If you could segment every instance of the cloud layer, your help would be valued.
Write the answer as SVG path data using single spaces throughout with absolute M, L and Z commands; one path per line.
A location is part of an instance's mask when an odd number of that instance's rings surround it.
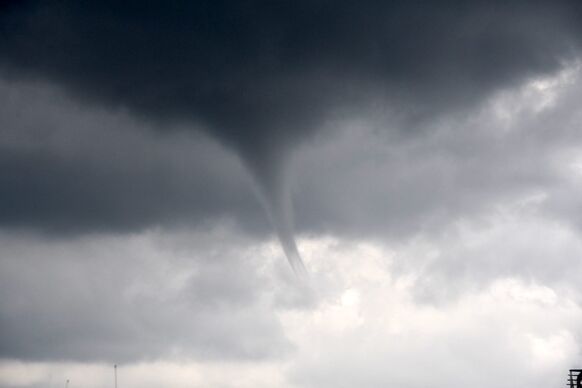
M 82 5 L 74 1 L 42 2 L 11 3 L 3 8 L 0 63 L 15 76 L 41 77 L 56 81 L 77 96 L 113 107 L 123 107 L 152 119 L 201 123 L 215 136 L 236 149 L 255 170 L 266 170 L 282 150 L 315 130 L 330 112 L 342 107 L 352 110 L 375 97 L 384 98 L 409 114 L 419 116 L 469 104 L 501 86 L 506 86 L 536 74 L 556 70 L 579 46 L 579 4 L 575 2 L 521 3 L 508 4 L 492 2 L 417 4 L 413 2 L 306 2 L 276 3 L 179 2 L 171 6 L 154 2 L 102 2 Z

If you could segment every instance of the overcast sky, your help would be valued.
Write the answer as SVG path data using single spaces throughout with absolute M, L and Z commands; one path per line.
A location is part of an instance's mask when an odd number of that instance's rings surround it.
M 11 1 L 0 4 L 0 388 L 78 387 L 113 387 L 113 364 L 118 364 L 119 387 L 320 388 L 564 387 L 569 368 L 582 368 L 582 4 L 578 1 L 225 1 Z

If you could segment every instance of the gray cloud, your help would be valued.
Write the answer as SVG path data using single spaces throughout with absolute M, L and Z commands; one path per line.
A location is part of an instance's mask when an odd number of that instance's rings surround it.
M 212 224 L 221 219 L 244 223 L 247 232 L 265 231 L 266 220 L 261 211 L 249 184 L 250 178 L 237 159 L 201 133 L 185 133 L 178 130 L 172 135 L 159 137 L 143 123 L 132 119 L 122 112 L 115 113 L 81 108 L 46 84 L 38 84 L 1 82 L 0 87 L 0 124 L 2 128 L 0 166 L 0 223 L 5 227 L 33 228 L 55 235 L 107 231 L 138 231 L 154 225 L 168 226 Z
M 383 118 L 371 116 L 366 119 L 333 123 L 340 129 L 333 139 L 322 139 L 300 149 L 296 156 L 294 181 L 298 229 L 306 233 L 328 233 L 354 237 L 373 236 L 388 240 L 406 238 L 418 233 L 437 234 L 447 224 L 482 215 L 486 217 L 499 209 L 530 198 L 540 197 L 540 211 L 565 223 L 577 222 L 576 209 L 580 204 L 577 187 L 580 174 L 573 163 L 579 160 L 579 148 L 582 142 L 579 130 L 580 112 L 577 105 L 581 91 L 579 65 L 573 64 L 570 70 L 514 88 L 509 88 L 491 97 L 477 110 L 463 116 L 435 121 L 422 136 L 404 136 L 384 131 L 391 124 Z M 537 89 L 536 82 L 553 84 L 546 89 Z
M 51 239 L 45 241 L 21 235 L 2 235 L 0 321 L 0 358 L 31 360 L 61 360 L 115 362 L 165 359 L 236 360 L 257 360 L 282 356 L 291 349 L 272 307 L 272 300 L 269 296 L 270 281 L 257 271 L 265 265 L 248 248 L 248 240 L 234 236 L 223 228 L 209 232 L 165 235 L 154 231 L 127 238 L 108 236 L 77 239 L 61 242 Z M 217 242 L 228 238 L 229 245 L 217 250 Z

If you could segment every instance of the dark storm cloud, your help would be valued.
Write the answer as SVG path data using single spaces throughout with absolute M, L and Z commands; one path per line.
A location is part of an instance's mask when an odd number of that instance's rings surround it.
M 576 2 L 448 2 L 360 2 L 338 1 L 248 2 L 207 1 L 166 3 L 151 1 L 128 2 L 27 1 L 3 7 L 1 17 L 0 60 L 5 70 L 19 76 L 47 77 L 58 82 L 78 96 L 111 106 L 124 106 L 140 115 L 159 120 L 180 120 L 200 122 L 214 135 L 237 150 L 259 174 L 270 175 L 268 164 L 278 159 L 281 151 L 316 129 L 327 114 L 338 108 L 364 102 L 368 98 L 379 95 L 415 114 L 446 110 L 451 105 L 464 105 L 475 101 L 498 86 L 518 81 L 532 74 L 554 70 L 578 43 L 576 22 L 580 9 Z
M 291 148 L 308 138 L 329 119 L 381 111 L 389 118 L 388 128 L 413 128 L 439 115 L 454 113 L 473 106 L 497 89 L 515 85 L 529 77 L 554 72 L 579 52 L 582 14 L 579 1 L 508 2 L 314 1 L 273 2 L 263 1 L 228 2 L 222 1 L 173 2 L 133 1 L 77 2 L 78 1 L 26 1 L 5 3 L 0 12 L 0 67 L 5 77 L 48 80 L 65 89 L 76 100 L 113 110 L 122 108 L 162 131 L 176 126 L 201 128 L 235 151 L 256 177 L 276 230 L 290 258 L 296 255 L 289 218 L 288 192 L 284 189 L 283 165 Z M 40 161 L 7 154 L 3 160 L 4 175 L 11 180 L 16 166 L 28 172 L 33 182 L 22 181 L 5 189 L 4 196 L 17 203 L 19 192 L 42 187 L 35 185 L 49 175 L 73 177 L 76 168 L 66 162 L 47 163 L 50 174 L 39 172 Z M 30 223 L 36 213 L 59 224 L 63 209 L 53 204 L 49 195 L 37 213 L 21 205 L 8 212 L 10 223 Z M 94 203 L 92 213 L 80 218 L 98 217 L 94 224 L 107 226 L 108 213 Z M 145 218 L 127 226 L 147 223 L 171 213 L 158 214 L 146 211 Z M 137 215 L 157 201 L 155 197 L 141 208 L 140 201 L 129 207 Z M 127 178 L 111 173 L 97 184 L 104 187 L 107 181 L 121 182 Z M 167 203 L 177 202 L 170 196 L 158 197 Z M 121 190 L 125 195 L 140 198 L 130 190 Z M 147 182 L 136 191 L 149 191 Z M 112 224 L 120 224 L 114 214 Z

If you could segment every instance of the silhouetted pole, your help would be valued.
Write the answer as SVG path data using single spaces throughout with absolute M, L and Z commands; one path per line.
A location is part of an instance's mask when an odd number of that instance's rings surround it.
M 68 388 L 69 384 L 69 379 L 66 380 L 65 388 Z
M 115 363 L 114 368 L 114 376 L 115 384 L 115 388 L 117 388 L 117 366 Z

